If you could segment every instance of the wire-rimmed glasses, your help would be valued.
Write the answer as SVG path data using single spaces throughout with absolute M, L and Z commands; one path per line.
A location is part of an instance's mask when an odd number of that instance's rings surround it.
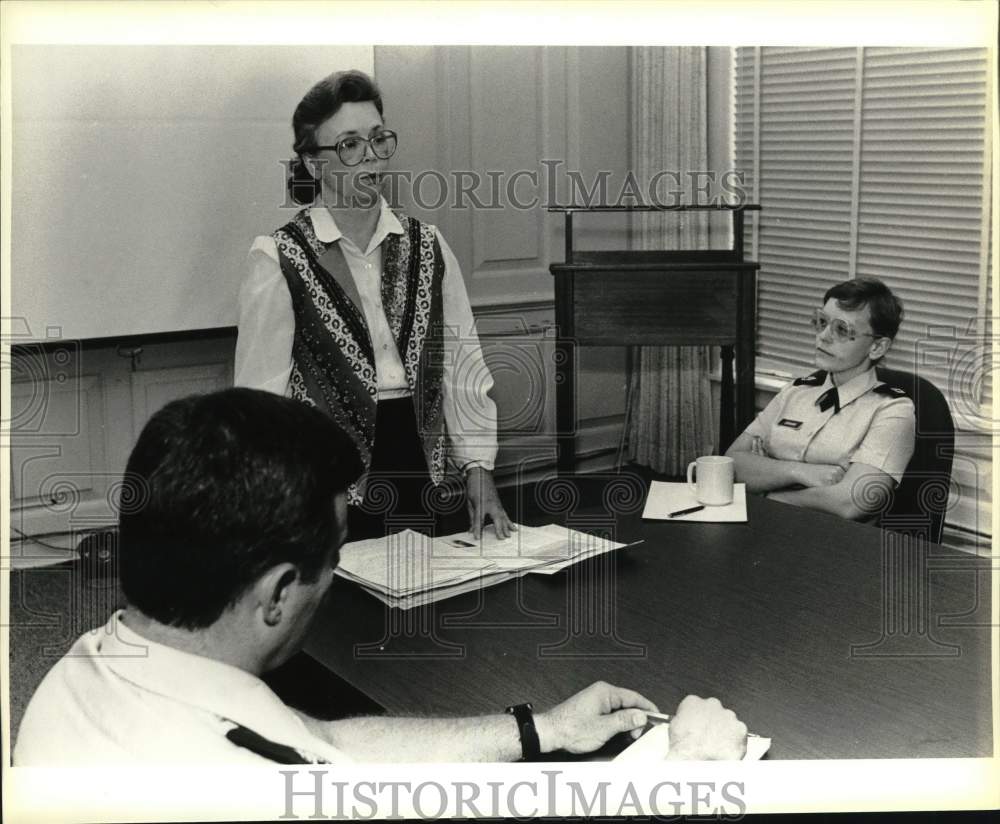
M 872 333 L 858 332 L 851 323 L 839 318 L 831 318 L 824 313 L 822 309 L 813 309 L 811 323 L 817 336 L 821 334 L 829 327 L 833 337 L 837 342 L 845 342 L 854 341 L 857 336 L 878 337 Z

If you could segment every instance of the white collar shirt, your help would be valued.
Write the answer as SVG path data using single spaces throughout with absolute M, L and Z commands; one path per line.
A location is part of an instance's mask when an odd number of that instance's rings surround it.
M 298 750 L 304 761 L 351 762 L 348 756 L 311 733 L 302 719 L 259 678 L 232 665 L 147 640 L 124 624 L 120 610 L 104 626 L 83 634 L 46 675 L 25 711 L 14 752 L 14 763 L 19 766 L 91 766 L 100 764 L 207 763 L 272 765 L 275 761 L 230 741 L 225 734 L 239 725 L 278 745 Z
M 390 234 L 402 235 L 403 231 L 401 223 L 383 199 L 376 227 L 366 249 L 362 250 L 340 230 L 329 210 L 324 207 L 312 207 L 308 212 L 317 239 L 324 243 L 338 242 L 358 292 L 374 350 L 379 399 L 383 400 L 409 396 L 410 392 L 403 363 L 385 313 L 381 293 L 383 243 Z
M 460 266 L 441 233 L 434 229 L 444 263 L 442 294 L 444 321 L 448 331 L 445 340 L 443 412 L 448 433 L 449 457 L 455 466 L 479 465 L 492 471 L 497 451 L 497 406 L 489 394 L 494 383 L 483 356 Z M 239 330 L 235 354 L 234 385 L 262 389 L 284 395 L 289 395 L 295 327 L 295 317 L 273 237 L 261 235 L 254 240 L 248 258 L 248 274 L 239 291 Z M 364 251 L 344 236 L 327 208 L 314 205 L 307 212 L 319 240 L 328 243 L 338 241 L 357 289 L 375 353 L 378 396 L 381 401 L 410 395 L 403 364 L 382 306 L 381 284 L 384 242 L 389 235 L 402 233 L 402 224 L 383 197 L 375 232 Z
M 874 369 L 869 369 L 838 387 L 839 413 L 834 405 L 822 411 L 818 403 L 820 397 L 834 386 L 829 373 L 821 383 L 791 383 L 783 387 L 746 430 L 750 434 L 761 438 L 768 456 L 780 460 L 836 465 L 846 470 L 851 463 L 862 463 L 879 469 L 899 482 L 914 451 L 915 437 L 915 417 L 913 402 L 903 394 L 874 392 L 880 385 Z

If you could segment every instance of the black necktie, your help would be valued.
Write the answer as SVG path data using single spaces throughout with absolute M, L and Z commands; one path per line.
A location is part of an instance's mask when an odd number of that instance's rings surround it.
M 839 396 L 837 387 L 833 386 L 825 392 L 817 399 L 817 403 L 821 411 L 825 411 L 832 406 L 835 410 L 834 415 L 840 412 Z

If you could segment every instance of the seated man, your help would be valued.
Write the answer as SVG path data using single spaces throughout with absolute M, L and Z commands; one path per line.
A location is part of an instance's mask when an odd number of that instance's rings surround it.
M 745 482 L 748 491 L 767 493 L 770 498 L 858 520 L 868 519 L 884 505 L 894 486 L 900 482 L 915 448 L 914 405 L 901 389 L 879 382 L 874 367 L 888 352 L 902 319 L 902 305 L 885 284 L 875 278 L 861 278 L 840 283 L 826 291 L 823 308 L 814 310 L 816 372 L 784 386 L 725 453 L 734 459 L 737 480 Z
M 101 629 L 84 634 L 44 678 L 26 710 L 14 754 L 15 765 L 92 765 L 105 763 L 284 762 L 517 760 L 525 752 L 591 752 L 616 733 L 641 730 L 656 705 L 635 692 L 599 682 L 534 718 L 535 743 L 524 713 L 450 719 L 365 717 L 319 722 L 287 707 L 259 677 L 296 652 L 332 579 L 346 531 L 346 490 L 362 470 L 354 445 L 328 417 L 304 403 L 257 390 L 233 389 L 173 402 L 154 415 L 142 432 L 127 465 L 120 526 L 120 577 L 128 604 Z M 672 722 L 672 757 L 740 758 L 745 750 L 746 727 L 716 700 L 687 697 Z

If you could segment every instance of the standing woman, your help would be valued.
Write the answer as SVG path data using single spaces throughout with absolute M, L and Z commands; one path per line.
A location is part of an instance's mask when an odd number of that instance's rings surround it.
M 500 501 L 492 476 L 496 451 L 496 406 L 487 394 L 494 384 L 483 359 L 462 275 L 456 258 L 436 228 L 389 208 L 380 192 L 388 159 L 396 152 L 397 134 L 384 126 L 382 97 L 372 78 L 357 70 L 333 74 L 313 86 L 296 108 L 293 118 L 295 159 L 287 185 L 293 201 L 306 206 L 272 235 L 256 237 L 249 255 L 249 274 L 240 291 L 235 383 L 301 399 L 328 413 L 353 439 L 368 473 L 349 490 L 349 528 L 354 538 L 384 534 L 385 524 L 362 508 L 367 490 L 394 515 L 419 516 L 431 505 L 430 484 L 440 484 L 449 466 L 464 475 L 471 530 L 478 536 L 486 519 L 491 519 L 500 538 L 508 537 L 513 527 Z

